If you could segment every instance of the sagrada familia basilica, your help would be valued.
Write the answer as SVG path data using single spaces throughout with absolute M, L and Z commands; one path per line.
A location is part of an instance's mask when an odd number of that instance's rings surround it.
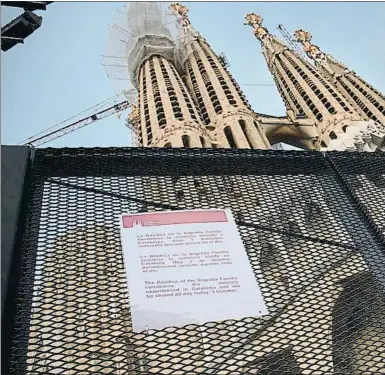
M 92 177 L 78 178 L 76 186 L 65 183 L 52 189 L 51 194 L 60 198 L 61 207 L 69 207 L 71 228 L 56 238 L 60 208 L 41 210 L 46 230 L 40 232 L 38 254 L 44 254 L 44 262 L 39 263 L 40 279 L 35 279 L 34 311 L 31 317 L 27 364 L 27 374 L 108 374 L 123 375 L 154 374 L 167 375 L 214 374 L 218 375 L 247 374 L 269 375 L 280 374 L 322 375 L 327 374 L 378 374 L 385 356 L 385 302 L 368 269 L 382 262 L 383 254 L 377 255 L 375 246 L 368 247 L 351 227 L 352 220 L 341 205 L 331 211 L 330 197 L 336 192 L 327 190 L 318 176 L 311 180 L 312 194 L 308 191 L 309 177 L 302 175 L 251 175 L 203 175 L 159 176 L 155 174 L 139 178 L 135 176 L 115 176 L 109 180 L 97 176 L 97 191 L 109 192 L 100 196 L 91 195 Z M 268 149 L 281 142 L 307 150 L 331 150 L 373 152 L 385 150 L 385 97 L 350 69 L 311 43 L 311 34 L 301 29 L 294 33 L 309 59 L 289 47 L 265 28 L 261 16 L 254 13 L 246 14 L 246 22 L 259 42 L 267 64 L 286 107 L 286 117 L 276 117 L 255 112 L 223 61 L 191 24 L 186 7 L 177 3 L 170 6 L 179 24 L 179 38 L 173 38 L 165 23 L 160 22 L 160 10 L 155 2 L 131 2 L 127 8 L 131 36 L 125 41 L 130 78 L 138 94 L 128 119 L 129 127 L 134 130 L 139 147 L 156 147 Z M 109 208 L 111 213 L 155 211 L 152 202 L 160 202 L 168 207 L 230 207 L 247 224 L 240 233 L 248 248 L 253 269 L 258 270 L 264 296 L 268 302 L 270 316 L 236 320 L 137 333 L 133 333 L 120 241 L 114 224 L 101 225 L 109 220 L 103 208 L 94 215 L 95 204 Z M 329 233 L 341 233 L 342 243 L 332 242 Z M 119 194 L 109 193 L 112 185 L 119 186 Z M 380 197 L 382 187 L 370 186 Z M 360 184 L 372 184 L 362 176 Z M 82 184 L 89 189 L 81 193 Z
M 239 85 L 230 73 L 220 56 L 215 53 L 206 39 L 192 26 L 186 7 L 178 3 L 171 5 L 170 9 L 178 19 L 180 34 L 177 42 L 173 41 L 167 26 L 155 26 L 159 12 L 156 3 L 131 3 L 128 12 L 147 15 L 138 21 L 133 19 L 130 26 L 137 37 L 131 38 L 131 48 L 128 52 L 128 63 L 131 79 L 138 92 L 138 103 L 129 116 L 128 123 L 135 132 L 138 146 L 149 147 L 200 147 L 268 149 L 280 142 L 308 150 L 385 151 L 385 96 L 347 67 L 312 43 L 312 36 L 308 31 L 296 30 L 294 35 L 310 59 L 306 59 L 264 28 L 262 16 L 254 13 L 246 14 L 246 25 L 250 26 L 255 37 L 259 42 L 267 64 L 286 108 L 286 116 L 280 117 L 257 113 L 252 109 Z

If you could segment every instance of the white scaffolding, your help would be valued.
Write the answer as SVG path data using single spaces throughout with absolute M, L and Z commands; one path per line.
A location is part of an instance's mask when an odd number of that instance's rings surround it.
M 112 81 L 114 87 L 117 92 L 121 92 L 126 89 L 132 92 L 133 88 L 137 88 L 137 76 L 138 70 L 144 60 L 154 54 L 163 56 L 169 60 L 173 61 L 176 67 L 180 67 L 179 60 L 175 46 L 175 40 L 177 37 L 177 20 L 168 9 L 171 3 L 167 2 L 130 2 L 122 8 L 117 10 L 114 23 L 110 25 L 110 35 L 105 52 L 102 56 L 102 63 L 108 76 Z

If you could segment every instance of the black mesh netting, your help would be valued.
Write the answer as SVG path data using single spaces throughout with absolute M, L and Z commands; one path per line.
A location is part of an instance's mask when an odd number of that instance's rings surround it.
M 46 149 L 35 153 L 22 250 L 21 277 L 18 290 L 10 362 L 10 372 L 34 374 L 239 374 L 277 375 L 286 374 L 385 374 L 385 264 L 384 243 L 385 207 L 385 156 L 381 154 L 282 152 L 274 151 L 143 149 Z M 252 266 L 269 310 L 269 315 L 261 318 L 249 318 L 166 329 L 135 334 L 132 330 L 118 223 L 120 213 L 188 209 L 195 208 L 231 208 Z

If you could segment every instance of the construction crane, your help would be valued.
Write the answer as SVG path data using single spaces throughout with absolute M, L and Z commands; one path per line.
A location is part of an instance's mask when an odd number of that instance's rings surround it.
M 93 106 L 45 130 L 19 143 L 19 145 L 28 145 L 36 147 L 63 136 L 76 130 L 82 128 L 102 119 L 114 114 L 120 117 L 120 112 L 130 108 L 131 112 L 128 117 L 129 119 L 126 123 L 133 135 L 137 135 L 137 128 L 139 112 L 137 107 L 138 95 L 136 89 L 124 89 L 123 91 L 116 95 L 104 100 Z M 88 116 L 69 124 L 68 122 L 82 115 L 85 116 L 85 112 L 89 114 Z M 126 100 L 116 103 L 119 99 L 122 94 L 126 99 Z
M 313 63 L 303 52 L 298 46 L 295 39 L 292 38 L 292 37 L 287 30 L 281 23 L 277 28 L 280 32 L 286 41 L 293 51 L 294 51 L 300 56 L 307 62 L 311 64 L 313 64 Z
M 122 111 L 132 106 L 127 100 L 120 103 L 114 105 L 108 108 L 102 110 L 87 117 L 65 126 L 41 136 L 35 136 L 31 137 L 24 141 L 23 140 L 23 145 L 28 145 L 36 147 L 63 136 L 76 130 L 82 128 L 102 119 L 114 114 L 118 114 Z
M 82 113 L 86 112 L 90 112 L 91 109 L 95 110 L 106 105 L 108 102 L 112 102 L 110 98 L 83 112 L 71 118 L 45 130 L 19 143 L 19 144 L 37 147 L 75 131 L 76 130 L 82 128 L 109 116 L 115 114 L 119 116 L 120 112 L 130 108 L 131 112 L 126 119 L 126 124 L 132 133 L 134 141 L 138 142 L 138 131 L 137 126 L 139 119 L 139 109 L 137 105 L 137 94 L 136 90 L 133 89 L 129 90 L 125 90 L 121 93 L 128 99 L 92 114 L 86 117 L 59 128 L 56 128 L 62 124 L 68 123 L 72 118 L 77 117 Z M 274 86 L 274 84 L 243 84 L 250 86 Z

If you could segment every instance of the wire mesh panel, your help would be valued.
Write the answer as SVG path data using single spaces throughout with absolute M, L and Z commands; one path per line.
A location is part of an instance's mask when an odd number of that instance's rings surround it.
M 385 154 L 381 152 L 373 154 L 359 153 L 353 155 L 347 154 L 331 153 L 329 156 L 337 170 L 341 175 L 349 190 L 369 217 L 378 232 L 385 241 Z
M 33 374 L 223 374 L 385 374 L 385 257 L 382 239 L 348 190 L 334 164 L 321 153 L 242 150 L 124 149 L 47 149 L 36 151 L 25 234 L 23 240 L 21 277 L 19 285 L 10 362 L 10 372 Z M 269 311 L 269 316 L 255 317 L 133 333 L 120 239 L 118 218 L 119 214 L 195 208 L 231 208 L 251 264 Z M 362 184 L 363 195 L 371 201 L 380 200 L 384 188 L 372 189 Z M 357 162 L 356 154 L 343 154 L 343 159 L 334 158 L 334 163 L 349 166 Z M 380 158 L 368 156 L 365 160 L 367 167 L 383 163 Z M 373 206 L 369 213 L 378 224 L 383 218 Z

